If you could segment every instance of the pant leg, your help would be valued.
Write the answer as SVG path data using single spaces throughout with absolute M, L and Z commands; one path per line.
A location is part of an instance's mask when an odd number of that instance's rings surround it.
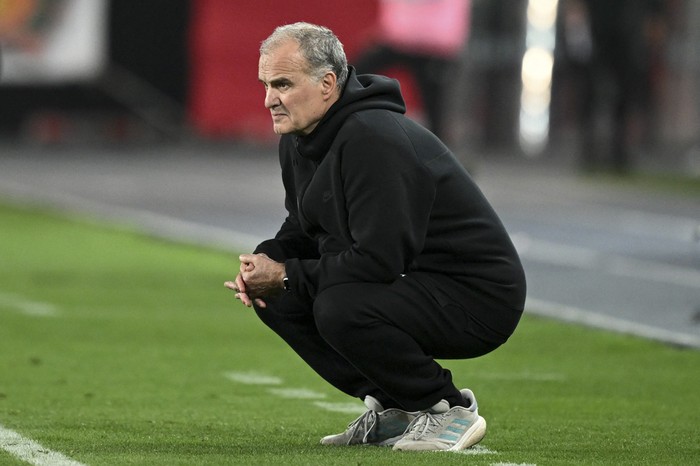
M 469 358 L 483 355 L 498 347 L 499 343 L 487 342 L 474 332 L 464 308 L 456 303 L 446 305 L 434 298 L 430 291 L 407 276 L 389 284 L 373 284 L 359 283 L 340 285 L 325 290 L 317 297 L 313 307 L 316 324 L 322 338 L 357 369 L 366 378 L 400 406 L 407 410 L 419 410 L 428 408 L 444 398 L 452 404 L 461 404 L 462 398 L 452 381 L 451 373 L 436 362 L 434 358 Z
M 291 293 L 285 293 L 276 299 L 268 300 L 266 309 L 255 306 L 255 310 L 259 318 L 285 341 L 310 367 L 333 386 L 347 394 L 362 399 L 368 395 L 372 395 L 388 408 L 393 406 L 391 401 L 373 384 L 322 338 L 316 325 L 312 311 L 312 303 L 302 301 Z

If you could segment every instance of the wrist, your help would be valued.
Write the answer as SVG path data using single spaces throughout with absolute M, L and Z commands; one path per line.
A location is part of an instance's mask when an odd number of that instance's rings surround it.
M 289 280 L 286 271 L 286 269 L 283 263 L 283 267 L 281 269 L 280 274 L 280 278 L 281 288 L 285 290 L 285 291 L 289 291 Z

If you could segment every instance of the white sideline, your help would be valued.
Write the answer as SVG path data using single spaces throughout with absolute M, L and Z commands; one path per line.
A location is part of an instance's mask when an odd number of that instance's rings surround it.
M 36 466 L 85 466 L 84 464 L 76 461 L 58 452 L 47 449 L 38 443 L 0 425 L 0 448 L 6 451 L 11 455 L 20 460 Z
M 103 219 L 128 222 L 145 232 L 161 237 L 198 244 L 210 245 L 234 249 L 253 249 L 261 239 L 245 233 L 176 218 L 136 208 L 121 207 L 75 195 L 45 190 L 40 187 L 4 179 L 1 187 L 4 194 L 21 202 L 39 202 L 75 212 L 88 212 Z M 555 243 L 537 239 L 526 233 L 517 232 L 511 235 L 519 254 L 525 259 L 556 265 L 598 270 L 604 273 L 631 278 L 638 278 L 654 282 L 668 283 L 691 288 L 700 288 L 700 272 L 692 268 L 606 254 L 589 248 Z M 527 309 L 533 313 L 566 321 L 586 324 L 604 328 L 606 323 L 613 325 L 610 329 L 668 343 L 700 348 L 700 338 L 685 334 L 612 318 L 606 319 L 603 315 L 550 302 L 528 299 L 532 306 L 546 305 L 546 309 Z M 664 216 L 662 220 L 666 223 L 672 221 L 679 226 L 674 230 L 673 237 L 678 240 L 691 239 L 690 225 L 697 229 L 695 219 Z M 640 220 L 633 218 L 633 227 Z M 694 229 L 693 235 L 699 235 Z
M 581 324 L 591 327 L 637 336 L 661 342 L 673 344 L 685 347 L 700 348 L 700 338 L 690 334 L 670 331 L 655 327 L 613 317 L 607 315 L 569 306 L 562 305 L 543 300 L 527 297 L 525 308 L 527 313 L 552 318 L 563 321 Z
M 549 241 L 536 239 L 525 233 L 516 233 L 511 236 L 521 258 L 548 264 L 591 270 L 595 270 L 617 276 L 692 288 L 700 290 L 700 271 L 691 267 L 661 263 L 656 261 L 639 259 L 608 253 L 585 247 L 562 244 Z
M 214 246 L 229 249 L 253 250 L 261 240 L 259 237 L 241 232 L 182 219 L 138 208 L 126 207 L 119 206 L 63 192 L 55 192 L 51 190 L 44 190 L 40 187 L 17 182 L 10 180 L 3 180 L 1 193 L 22 203 L 37 203 L 79 214 L 87 212 L 99 219 L 134 227 L 145 233 L 152 234 L 159 237 L 206 246 Z

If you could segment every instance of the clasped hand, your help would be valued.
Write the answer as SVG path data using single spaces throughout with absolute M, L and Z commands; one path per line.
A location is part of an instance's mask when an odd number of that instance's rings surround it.
M 285 276 L 285 267 L 283 263 L 276 262 L 269 258 L 266 254 L 261 253 L 259 254 L 242 254 L 239 258 L 241 263 L 239 272 L 234 281 L 225 281 L 224 286 L 236 292 L 235 297 L 240 300 L 246 306 L 250 307 L 254 304 L 264 309 L 267 305 L 264 299 L 280 293 L 283 289 L 283 280 Z

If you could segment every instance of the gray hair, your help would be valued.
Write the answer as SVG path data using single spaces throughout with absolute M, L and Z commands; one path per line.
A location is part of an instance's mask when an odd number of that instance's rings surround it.
M 333 32 L 328 28 L 304 22 L 295 23 L 277 27 L 271 35 L 260 44 L 260 55 L 268 54 L 272 49 L 291 39 L 296 41 L 299 45 L 300 50 L 308 65 L 307 73 L 318 82 L 327 72 L 331 71 L 337 76 L 337 88 L 342 89 L 347 79 L 348 73 L 347 59 L 342 44 Z

